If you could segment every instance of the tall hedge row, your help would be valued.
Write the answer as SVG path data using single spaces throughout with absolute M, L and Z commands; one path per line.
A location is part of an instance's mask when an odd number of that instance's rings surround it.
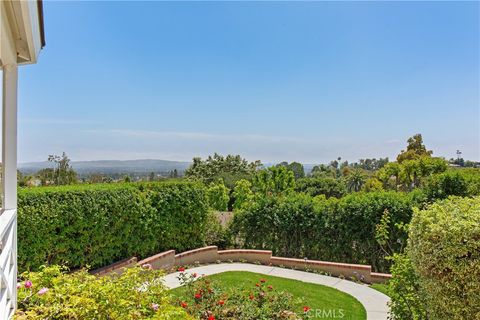
M 323 196 L 313 198 L 304 194 L 293 194 L 283 197 L 261 197 L 233 217 L 231 229 L 238 246 L 252 248 L 273 250 L 274 254 L 282 256 L 344 262 L 370 264 L 378 271 L 388 271 L 390 263 L 384 257 L 399 250 L 406 238 L 406 232 L 394 226 L 398 223 L 409 223 L 412 213 L 412 199 L 410 195 L 396 192 L 378 192 L 376 193 L 357 193 L 348 195 L 340 199 L 332 198 L 327 199 Z M 380 223 L 386 209 L 389 216 L 388 231 L 390 240 L 384 247 L 380 246 L 376 238 L 377 225 Z
M 168 249 L 185 250 L 203 245 L 205 237 L 204 229 L 208 211 L 205 189 L 202 185 L 186 182 L 171 182 L 173 183 L 85 185 L 62 187 L 51 187 L 20 190 L 18 202 L 18 260 L 20 270 L 35 269 L 43 264 L 64 264 L 74 268 L 88 265 L 93 268 L 103 266 L 133 255 L 144 257 Z
M 480 197 L 472 198 L 460 198 L 453 197 L 433 204 L 426 210 L 415 210 L 410 227 L 407 253 L 412 262 L 413 268 L 419 279 L 418 283 L 425 302 L 425 308 L 431 319 L 480 319 Z

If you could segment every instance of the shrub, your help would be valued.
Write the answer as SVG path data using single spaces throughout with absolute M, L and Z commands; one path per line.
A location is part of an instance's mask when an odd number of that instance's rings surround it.
M 467 181 L 464 175 L 458 170 L 451 170 L 440 174 L 434 175 L 430 177 L 425 184 L 425 187 L 424 187 L 426 195 L 429 200 L 444 199 L 451 195 L 462 196 L 468 196 L 468 186 Z
M 410 196 L 404 194 L 392 192 L 365 193 L 351 194 L 340 199 L 332 198 L 327 199 L 323 196 L 313 198 L 304 194 L 290 194 L 286 196 L 264 197 L 259 197 L 256 201 L 234 215 L 231 227 L 231 231 L 237 241 L 237 245 L 252 248 L 273 250 L 274 254 L 281 256 L 326 260 L 355 263 L 364 263 L 371 264 L 376 270 L 387 271 L 391 262 L 385 260 L 386 254 L 376 239 L 376 226 L 380 223 L 386 208 L 389 213 L 389 225 L 385 226 L 389 233 L 389 240 L 388 247 L 397 253 L 402 247 L 402 243 L 406 237 L 406 232 L 401 229 L 395 227 L 395 223 L 409 223 L 412 212 Z
M 329 177 L 313 177 L 311 178 L 306 178 L 297 180 L 296 185 L 296 191 L 306 193 L 312 196 L 324 195 L 328 198 L 333 197 L 339 198 L 343 196 L 347 193 L 345 181 Z
M 66 273 L 64 268 L 57 266 L 45 267 L 39 272 L 28 272 L 23 274 L 18 292 L 18 309 L 16 313 L 16 319 L 22 320 L 35 319 L 115 319 L 119 320 L 142 319 L 156 319 L 169 320 L 192 319 L 182 308 L 176 307 L 171 304 L 167 293 L 160 279 L 162 272 L 137 267 L 128 269 L 120 276 L 112 276 L 96 277 L 83 270 L 73 273 Z
M 480 196 L 473 199 L 465 198 L 452 198 L 433 204 L 426 210 L 416 210 L 411 223 L 408 244 L 408 253 L 415 271 L 418 275 L 421 292 L 425 298 L 425 307 L 432 319 L 478 319 L 480 315 L 480 257 Z
M 392 278 L 388 283 L 388 293 L 391 298 L 390 307 L 390 319 L 395 320 L 413 320 L 428 319 L 424 304 L 424 299 L 423 295 L 420 291 L 419 278 L 414 269 L 410 259 L 406 254 L 394 254 L 392 257 L 393 263 L 391 270 Z
M 212 183 L 207 190 L 208 201 L 211 208 L 219 211 L 223 211 L 227 210 L 227 206 L 229 201 L 229 192 L 228 187 L 227 189 L 221 180 L 216 183 Z
M 293 296 L 286 292 L 281 292 L 276 290 L 263 279 L 259 279 L 258 283 L 250 289 L 242 290 L 223 290 L 216 285 L 215 282 L 193 274 L 180 273 L 179 280 L 186 286 L 185 291 L 178 303 L 178 305 L 184 308 L 189 314 L 194 315 L 199 319 L 231 319 L 254 320 L 282 320 L 280 319 L 298 320 L 310 318 L 307 306 L 304 313 L 300 315 L 293 311 L 295 309 Z
M 244 179 L 240 179 L 242 180 L 237 181 L 235 185 L 233 196 L 235 200 L 233 206 L 233 210 L 238 210 L 253 200 L 254 195 L 251 189 L 252 189 L 252 185 L 250 181 Z
M 45 187 L 33 189 L 24 189 L 19 192 L 18 207 L 18 260 L 20 270 L 34 269 L 45 263 L 65 265 L 76 269 L 88 265 L 95 268 L 135 255 L 139 257 L 147 256 L 168 249 L 186 250 L 200 246 L 204 243 L 205 221 L 208 213 L 205 190 L 200 184 L 180 182 L 168 183 L 91 185 L 55 187 Z

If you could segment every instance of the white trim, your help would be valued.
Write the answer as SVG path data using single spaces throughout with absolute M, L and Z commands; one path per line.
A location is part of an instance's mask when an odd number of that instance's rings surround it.
M 17 205 L 17 96 L 18 68 L 16 64 L 3 65 L 3 94 L 2 141 L 2 156 L 3 178 L 2 182 L 3 186 L 3 209 L 16 209 Z

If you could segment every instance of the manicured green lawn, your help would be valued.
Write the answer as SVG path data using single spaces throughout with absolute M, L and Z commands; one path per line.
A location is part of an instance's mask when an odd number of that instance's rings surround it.
M 208 278 L 218 285 L 227 290 L 231 288 L 241 290 L 245 288 L 252 288 L 261 278 L 266 279 L 268 284 L 272 285 L 277 291 L 284 291 L 292 294 L 294 298 L 300 298 L 304 301 L 297 303 L 298 311 L 302 310 L 303 306 L 309 306 L 312 314 L 319 313 L 314 319 L 338 319 L 359 320 L 366 319 L 366 312 L 363 306 L 356 299 L 349 295 L 333 288 L 299 281 L 248 272 L 232 271 L 209 276 Z M 181 287 L 171 290 L 173 296 L 182 297 L 184 289 Z M 344 316 L 340 317 L 342 313 Z

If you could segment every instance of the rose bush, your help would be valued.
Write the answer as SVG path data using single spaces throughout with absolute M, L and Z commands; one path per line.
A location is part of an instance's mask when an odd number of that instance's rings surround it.
M 303 312 L 295 312 L 295 306 L 299 301 L 295 300 L 289 293 L 278 291 L 264 279 L 259 279 L 257 283 L 248 289 L 226 291 L 219 288 L 214 282 L 209 279 L 196 274 L 190 274 L 182 271 L 179 276 L 180 282 L 185 286 L 185 290 L 181 297 L 177 300 L 178 305 L 191 315 L 203 320 L 231 320 L 235 319 L 250 320 L 285 320 L 310 319 L 309 308 L 308 306 L 303 307 Z

